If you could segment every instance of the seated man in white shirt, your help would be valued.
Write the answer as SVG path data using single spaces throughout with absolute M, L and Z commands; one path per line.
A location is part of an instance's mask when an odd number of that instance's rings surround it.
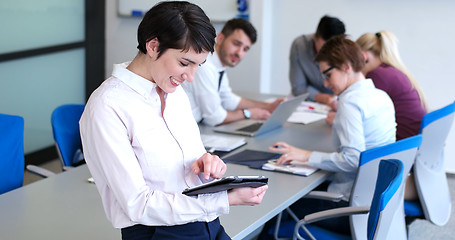
M 196 121 L 212 126 L 223 124 L 243 119 L 267 119 L 277 106 L 283 99 L 278 99 L 272 103 L 260 102 L 241 97 L 233 93 L 229 85 L 229 80 L 225 71 L 226 67 L 233 67 L 237 65 L 256 41 L 257 35 L 256 31 L 252 24 L 245 20 L 240 18 L 236 18 L 227 22 L 216 38 L 215 52 L 207 57 L 206 62 L 199 67 L 194 77 L 194 82 L 190 84 L 184 83 L 182 85 L 186 92 L 191 103 L 192 111 Z

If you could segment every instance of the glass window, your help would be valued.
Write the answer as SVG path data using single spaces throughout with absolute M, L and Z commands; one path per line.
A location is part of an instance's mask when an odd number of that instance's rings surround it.
M 85 50 L 81 48 L 57 53 L 4 62 L 0 62 L 0 69 L 2 85 L 0 89 L 0 112 L 8 114 L 13 114 L 22 116 L 25 120 L 24 147 L 25 153 L 29 153 L 35 151 L 48 147 L 54 144 L 50 119 L 51 113 L 57 106 L 67 103 L 85 103 Z
M 85 8 L 84 1 L 76 0 L 42 0 L 38 1 L 28 0 L 2 0 L 0 3 L 0 54 L 39 48 L 55 45 L 84 41 L 85 37 Z

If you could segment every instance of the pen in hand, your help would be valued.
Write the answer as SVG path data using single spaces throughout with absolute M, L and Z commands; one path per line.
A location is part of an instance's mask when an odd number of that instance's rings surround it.
M 274 160 L 269 160 L 268 163 L 275 165 L 282 165 L 287 166 L 292 164 L 290 162 L 286 162 L 281 164 L 278 164 L 276 159 Z

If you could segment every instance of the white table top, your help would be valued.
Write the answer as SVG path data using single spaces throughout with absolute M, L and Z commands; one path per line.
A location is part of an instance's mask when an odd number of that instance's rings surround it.
M 120 239 L 120 231 L 113 228 L 106 218 L 96 186 L 87 182 L 90 174 L 86 165 L 71 170 L 12 191 L 0 196 L 0 239 Z M 220 220 L 226 231 L 233 239 L 242 239 L 280 212 L 321 183 L 328 177 L 329 173 L 320 170 L 309 177 L 251 169 L 245 166 L 229 164 L 226 175 L 266 175 L 269 179 L 269 188 L 261 204 L 257 206 L 233 206 L 230 210 L 230 214 L 221 216 Z M 296 146 L 313 150 L 328 151 L 336 150 L 331 144 L 331 129 L 323 121 L 307 125 L 291 124 L 287 123 L 284 127 L 252 138 L 246 138 L 248 143 L 234 152 L 246 149 L 260 150 L 264 151 L 276 141 L 284 140 Z M 212 129 L 202 127 L 201 132 L 209 133 Z

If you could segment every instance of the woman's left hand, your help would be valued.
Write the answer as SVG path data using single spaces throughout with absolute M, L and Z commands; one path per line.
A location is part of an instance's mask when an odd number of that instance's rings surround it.
M 326 123 L 330 125 L 331 126 L 333 126 L 333 122 L 336 115 L 336 114 L 337 113 L 332 111 L 328 113 L 326 119 L 325 118 Z
M 260 187 L 255 188 L 251 187 L 236 188 L 228 191 L 228 195 L 229 205 L 233 206 L 234 205 L 249 205 L 253 206 L 261 203 L 266 191 L 267 191 L 269 185 L 265 185 Z
M 225 173 L 227 168 L 225 163 L 216 155 L 213 155 L 209 153 L 205 153 L 204 155 L 194 162 L 193 162 L 191 166 L 193 171 L 196 174 L 198 174 L 203 171 L 204 179 L 207 180 L 211 177 L 217 179 L 221 178 Z

